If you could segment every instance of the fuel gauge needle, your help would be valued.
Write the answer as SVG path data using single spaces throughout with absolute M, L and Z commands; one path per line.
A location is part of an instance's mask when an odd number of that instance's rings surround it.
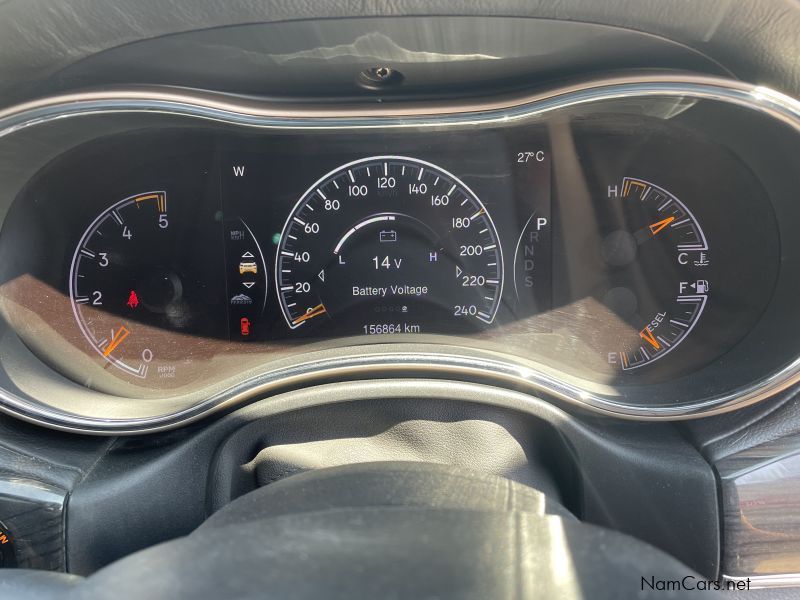
M 293 325 L 298 325 L 303 322 L 307 320 L 326 313 L 327 311 L 323 304 L 319 304 L 306 313 L 295 319 L 292 322 Z
M 119 346 L 130 333 L 130 331 L 126 327 L 122 326 L 115 332 L 112 331 L 112 340 L 102 354 L 107 357 Z

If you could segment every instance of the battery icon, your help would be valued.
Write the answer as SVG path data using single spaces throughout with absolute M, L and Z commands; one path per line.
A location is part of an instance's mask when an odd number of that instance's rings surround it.
M 383 230 L 379 232 L 379 242 L 384 243 L 396 242 L 398 237 L 396 230 Z

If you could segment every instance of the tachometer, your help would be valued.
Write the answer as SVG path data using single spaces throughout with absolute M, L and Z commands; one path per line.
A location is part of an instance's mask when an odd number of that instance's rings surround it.
M 220 249 L 204 241 L 205 213 L 187 204 L 169 201 L 166 191 L 150 191 L 128 197 L 109 207 L 92 222 L 79 241 L 71 263 L 69 292 L 74 315 L 81 330 L 90 345 L 107 363 L 136 378 L 171 379 L 179 376 L 178 370 L 191 361 L 196 349 L 191 341 L 175 333 L 227 338 L 224 299 L 220 293 L 223 274 L 216 264 L 207 259 L 203 247 L 212 246 L 208 251 L 218 254 Z
M 416 333 L 475 329 L 494 320 L 503 290 L 503 256 L 495 226 L 484 204 L 468 186 L 442 168 L 417 159 L 397 156 L 376 156 L 352 162 L 332 171 L 313 184 L 292 209 L 282 232 L 276 260 L 276 282 L 284 317 L 290 329 L 324 326 L 343 333 L 358 334 Z

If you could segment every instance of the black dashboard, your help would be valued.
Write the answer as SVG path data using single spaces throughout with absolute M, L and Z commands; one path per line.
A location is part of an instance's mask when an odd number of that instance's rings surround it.
M 687 4 L 679 0 L 462 3 L 319 3 L 67 0 L 52 4 L 0 2 L 0 585 L 13 597 L 194 597 L 311 597 L 358 598 L 376 576 L 387 578 L 367 596 L 450 597 L 468 588 L 477 598 L 513 596 L 521 582 L 537 581 L 546 597 L 659 597 L 655 577 L 694 578 L 717 589 L 792 588 L 800 581 L 800 345 L 800 235 L 800 112 L 796 34 L 800 13 L 790 0 Z M 496 555 L 499 547 L 518 548 L 507 564 Z
M 789 306 L 798 285 L 790 275 L 799 249 L 786 224 L 794 221 L 796 106 L 785 96 L 760 102 L 754 90 L 719 80 L 674 76 L 637 76 L 584 83 L 490 104 L 407 106 L 404 114 L 270 116 L 267 103 L 255 117 L 232 100 L 224 115 L 211 111 L 219 100 L 182 92 L 130 102 L 129 109 L 103 108 L 103 97 L 85 99 L 102 108 L 81 112 L 81 101 L 65 105 L 67 116 L 36 127 L 52 137 L 79 121 L 87 138 L 69 145 L 38 168 L 10 207 L 3 237 L 2 308 L 6 320 L 35 355 L 79 385 L 120 398 L 167 398 L 161 410 L 149 402 L 150 417 L 173 419 L 174 408 L 196 409 L 198 394 L 219 401 L 252 386 L 277 363 L 320 373 L 328 367 L 313 364 L 314 351 L 344 363 L 380 345 L 405 355 L 409 371 L 438 360 L 474 374 L 469 353 L 482 353 L 500 368 L 482 368 L 486 376 L 508 377 L 508 369 L 524 369 L 518 380 L 597 410 L 653 418 L 696 414 L 753 400 L 745 392 L 789 366 L 781 381 L 794 376 L 792 339 L 798 324 Z M 773 353 L 767 365 L 753 357 L 752 349 L 768 343 Z M 771 144 L 754 154 L 754 136 L 770 134 Z M 24 138 L 29 127 L 17 127 L 12 135 Z M 117 410 L 86 416 L 106 419 Z M 58 115 L 57 105 L 39 109 Z

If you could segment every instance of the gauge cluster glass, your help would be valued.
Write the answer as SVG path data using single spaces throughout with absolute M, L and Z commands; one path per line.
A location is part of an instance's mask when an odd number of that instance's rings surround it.
M 345 165 L 314 183 L 288 215 L 276 254 L 275 276 L 281 309 L 290 329 L 311 328 L 324 323 L 331 332 L 377 334 L 468 331 L 480 324 L 492 324 L 502 296 L 504 273 L 503 254 L 493 220 L 479 198 L 462 182 L 436 165 L 407 157 L 376 156 Z
M 507 357 L 584 390 L 616 389 L 626 403 L 669 405 L 668 386 L 725 361 L 758 324 L 773 299 L 781 270 L 781 233 L 769 184 L 737 139 L 720 139 L 733 116 L 708 103 L 687 105 L 678 99 L 655 100 L 647 110 L 614 101 L 517 120 L 490 122 L 482 125 L 260 130 L 196 122 L 135 128 L 92 139 L 56 156 L 29 181 L 6 217 L 0 248 L 5 258 L 0 296 L 3 315 L 33 352 L 64 375 L 89 387 L 130 397 L 155 398 L 201 391 L 239 373 L 254 373 L 277 360 L 301 360 L 309 353 L 384 344 L 461 348 Z
M 208 303 L 207 294 L 215 278 L 183 243 L 192 234 L 185 231 L 192 226 L 193 218 L 179 207 L 172 209 L 166 191 L 147 191 L 124 199 L 108 208 L 89 226 L 76 247 L 70 269 L 70 299 L 76 320 L 87 341 L 110 364 L 131 376 L 146 379 L 152 367 L 163 376 L 175 370 L 176 350 L 163 340 L 172 331 L 189 330 L 211 334 L 225 329 L 214 325 L 219 316 L 214 303 Z

